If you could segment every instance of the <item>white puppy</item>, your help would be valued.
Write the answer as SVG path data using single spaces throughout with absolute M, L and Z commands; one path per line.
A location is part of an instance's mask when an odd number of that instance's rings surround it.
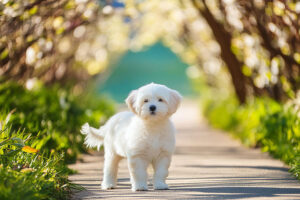
M 147 190 L 147 168 L 149 164 L 152 164 L 154 171 L 153 181 L 154 189 L 169 189 L 165 181 L 168 174 L 168 170 L 171 160 L 171 156 L 175 147 L 175 129 L 169 118 L 177 109 L 181 100 L 181 96 L 177 91 L 170 89 L 163 85 L 151 83 L 131 92 L 126 101 L 126 103 L 132 112 L 122 112 L 117 114 L 110 118 L 106 124 L 99 129 L 92 128 L 86 123 L 82 128 L 81 132 L 86 135 L 85 144 L 89 147 L 98 147 L 99 150 L 104 141 L 105 156 L 104 167 L 103 171 L 104 175 L 102 185 L 102 189 L 111 189 L 116 187 L 118 164 L 122 158 L 127 158 L 131 181 L 133 191 Z

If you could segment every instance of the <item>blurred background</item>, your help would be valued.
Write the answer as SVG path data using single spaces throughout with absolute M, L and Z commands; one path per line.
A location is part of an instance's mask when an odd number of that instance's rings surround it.
M 197 96 L 196 95 L 192 88 L 192 84 L 187 75 L 188 65 L 182 62 L 171 50 L 160 43 L 157 43 L 148 48 L 145 48 L 139 52 L 129 51 L 120 59 L 109 67 L 111 70 L 102 81 L 100 80 L 97 85 L 99 87 L 98 92 L 111 98 L 120 103 L 124 103 L 124 101 L 130 92 L 130 91 L 138 88 L 146 84 L 153 82 L 166 85 L 171 88 L 175 88 L 183 95 L 189 97 Z
M 229 132 L 249 147 L 259 147 L 288 164 L 295 176 L 299 177 L 300 169 L 300 129 L 299 120 L 300 98 L 299 88 L 300 84 L 300 3 L 296 0 L 153 0 L 7 0 L 0 0 L 0 7 L 0 153 L 0 178 L 5 178 L 8 182 L 0 184 L 0 198 L 15 195 L 10 188 L 14 188 L 25 198 L 31 199 L 35 196 L 53 198 L 67 198 L 72 187 L 66 177 L 71 171 L 66 168 L 66 163 L 75 162 L 81 152 L 87 152 L 83 145 L 83 138 L 79 131 L 82 124 L 88 121 L 93 127 L 103 123 L 115 112 L 115 103 L 122 103 L 130 91 L 150 82 L 161 83 L 179 91 L 187 98 L 197 98 L 204 116 L 211 125 Z M 31 187 L 23 186 L 30 182 Z

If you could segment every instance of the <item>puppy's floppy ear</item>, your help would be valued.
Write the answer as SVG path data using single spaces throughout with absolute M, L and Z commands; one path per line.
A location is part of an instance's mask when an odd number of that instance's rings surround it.
M 179 106 L 182 98 L 182 96 L 175 90 L 170 89 L 170 93 L 169 106 L 169 114 L 171 114 L 175 113 Z
M 136 90 L 135 90 L 131 91 L 131 92 L 125 101 L 130 110 L 134 113 L 137 114 L 137 113 L 134 103 L 135 105 L 136 99 L 136 98 L 138 91 Z

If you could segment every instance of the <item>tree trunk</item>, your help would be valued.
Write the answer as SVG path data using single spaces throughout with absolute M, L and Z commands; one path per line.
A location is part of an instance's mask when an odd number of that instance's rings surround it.
M 225 29 L 221 23 L 217 21 L 210 11 L 205 2 L 205 0 L 202 0 L 202 1 L 204 5 L 204 9 L 199 8 L 197 5 L 196 0 L 192 0 L 195 6 L 207 22 L 211 29 L 216 40 L 220 46 L 221 50 L 221 57 L 225 63 L 231 76 L 232 81 L 235 91 L 236 94 L 241 104 L 245 103 L 247 95 L 246 86 L 246 80 L 242 72 L 242 63 L 239 61 L 231 50 L 231 38 L 232 38 L 231 34 L 227 31 Z

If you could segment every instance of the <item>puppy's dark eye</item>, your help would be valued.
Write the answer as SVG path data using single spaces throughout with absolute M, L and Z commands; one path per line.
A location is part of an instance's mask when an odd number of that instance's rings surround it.
M 160 102 L 163 102 L 163 99 L 161 98 L 160 97 L 158 101 Z
M 148 101 L 148 99 L 146 99 L 145 98 L 144 103 L 147 103 Z

